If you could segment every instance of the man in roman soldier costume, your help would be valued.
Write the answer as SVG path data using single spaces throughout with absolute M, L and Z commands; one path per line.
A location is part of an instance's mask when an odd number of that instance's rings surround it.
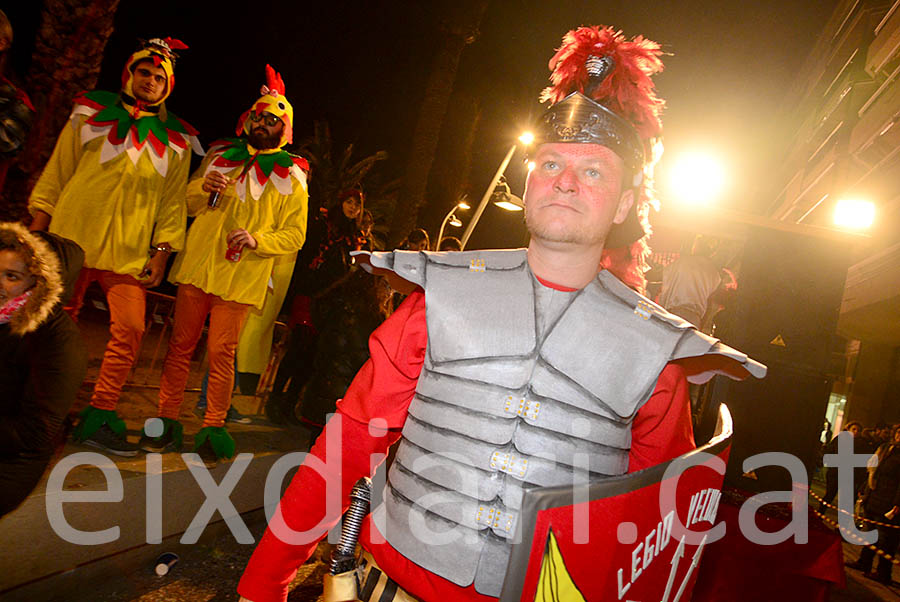
M 500 596 L 524 488 L 570 485 L 580 473 L 593 480 L 641 470 L 693 449 L 686 378 L 717 370 L 739 377 L 764 374 L 764 367 L 693 328 L 640 295 L 645 231 L 652 149 L 661 129 L 662 101 L 655 95 L 650 76 L 662 68 L 659 45 L 639 37 L 630 40 L 612 28 L 583 27 L 567 34 L 550 64 L 552 85 L 543 96 L 553 104 L 537 123 L 537 147 L 523 197 L 531 240 L 527 249 L 461 252 L 396 252 L 371 254 L 371 266 L 390 271 L 419 286 L 370 338 L 370 355 L 283 497 L 239 584 L 240 595 L 254 602 L 284 601 L 293 575 L 348 504 L 347 493 L 398 438 L 400 442 L 381 503 L 365 522 L 360 538 L 366 572 L 361 581 L 360 599 L 490 600 Z
M 89 406 L 82 412 L 75 438 L 117 455 L 134 456 L 139 448 L 125 439 L 125 423 L 115 414 L 120 393 L 135 360 L 144 331 L 145 291 L 161 283 L 168 255 L 183 248 L 186 219 L 184 198 L 192 148 L 202 154 L 196 130 L 166 109 L 165 102 L 174 87 L 175 50 L 187 48 L 182 42 L 168 38 L 150 40 L 129 58 L 122 73 L 122 90 L 118 93 L 95 90 L 78 96 L 68 125 L 62 130 L 52 155 L 30 197 L 29 208 L 33 216 L 32 230 L 47 230 L 78 243 L 85 252 L 84 266 L 67 310 L 76 318 L 89 283 L 98 280 L 105 294 L 110 313 L 110 337 Z
M 176 299 L 174 325 L 160 383 L 159 414 L 164 423 L 163 433 L 142 436 L 141 445 L 145 451 L 169 451 L 181 447 L 182 427 L 178 420 L 188 375 L 190 359 L 208 315 L 209 379 L 205 417 L 193 446 L 207 465 L 213 465 L 218 458 L 233 457 L 236 445 L 224 426 L 234 383 L 234 358 L 241 330 L 251 308 L 263 309 L 277 257 L 294 255 L 304 244 L 307 216 L 307 161 L 282 149 L 292 140 L 293 108 L 286 98 L 283 78 L 267 65 L 267 84 L 262 87 L 260 98 L 239 118 L 235 137 L 215 142 L 187 186 L 187 212 L 196 217 L 188 233 L 184 251 L 176 258 L 169 280 L 179 285 Z

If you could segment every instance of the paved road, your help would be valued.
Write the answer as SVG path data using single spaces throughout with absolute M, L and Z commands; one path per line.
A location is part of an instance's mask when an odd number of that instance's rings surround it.
M 70 602 L 233 602 L 237 601 L 236 585 L 254 546 L 237 544 L 229 533 L 208 544 L 192 546 L 185 551 L 169 575 L 160 578 L 154 574 L 152 563 L 140 569 L 107 581 L 96 590 L 81 596 L 73 596 Z M 900 581 L 889 588 L 867 579 L 860 572 L 847 569 L 847 587 L 842 590 L 833 590 L 828 602 L 900 602 Z M 301 568 L 292 586 L 289 602 L 321 602 L 322 578 L 327 568 L 320 558 L 328 558 L 327 544 L 321 546 L 312 560 Z M 845 562 L 851 562 L 858 557 L 860 547 L 844 543 Z M 264 527 L 258 523 L 249 527 L 257 541 Z M 895 579 L 900 570 L 895 567 Z
M 180 559 L 167 576 L 159 577 L 154 572 L 152 562 L 136 570 L 130 570 L 99 585 L 96 590 L 67 598 L 73 602 L 234 602 L 238 599 L 236 589 L 239 578 L 253 550 L 253 546 L 238 544 L 229 533 L 208 544 L 199 544 L 180 550 Z M 316 602 L 321 599 L 322 579 L 327 566 L 318 559 L 328 555 L 325 544 L 320 546 L 315 558 L 301 568 L 293 584 L 289 602 Z M 264 526 L 258 524 L 249 526 L 257 542 L 262 533 Z
M 846 569 L 847 581 L 847 587 L 842 590 L 833 590 L 828 602 L 875 602 L 886 601 L 893 602 L 900 601 L 900 583 L 896 580 L 898 571 L 895 565 L 894 572 L 895 577 L 894 586 L 886 587 L 872 580 L 865 578 L 860 571 Z M 844 548 L 845 563 L 853 562 L 858 557 L 860 548 L 849 544 L 845 543 Z

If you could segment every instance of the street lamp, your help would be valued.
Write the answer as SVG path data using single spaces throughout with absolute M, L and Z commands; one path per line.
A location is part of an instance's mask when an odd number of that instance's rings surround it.
M 437 237 L 434 242 L 434 250 L 436 251 L 440 249 L 440 243 L 443 238 L 443 234 L 446 226 L 448 223 L 454 227 L 462 227 L 462 222 L 456 217 L 455 212 L 458 210 L 466 210 L 470 209 L 470 205 L 464 200 L 460 200 L 447 214 L 443 220 Z
M 491 197 L 494 205 L 508 211 L 515 212 L 524 210 L 524 202 L 520 197 L 513 195 L 504 175 L 500 179 Z
M 517 147 L 517 144 L 513 144 L 504 158 L 486 190 L 478 206 L 461 239 L 461 248 L 464 250 L 473 230 L 477 224 L 496 188 Z M 530 132 L 525 132 L 518 138 L 518 142 L 526 146 L 530 145 L 534 140 L 534 135 Z

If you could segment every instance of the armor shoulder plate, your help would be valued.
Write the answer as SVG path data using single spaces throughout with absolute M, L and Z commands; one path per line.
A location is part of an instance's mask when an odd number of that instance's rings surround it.
M 689 381 L 696 384 L 701 384 L 709 380 L 714 374 L 722 374 L 739 380 L 749 375 L 758 378 L 763 378 L 767 371 L 766 366 L 718 340 L 699 331 L 688 321 L 668 311 L 625 285 L 606 270 L 598 274 L 598 281 L 606 290 L 634 308 L 633 313 L 647 320 L 658 321 L 683 332 L 670 360 L 682 360 Z

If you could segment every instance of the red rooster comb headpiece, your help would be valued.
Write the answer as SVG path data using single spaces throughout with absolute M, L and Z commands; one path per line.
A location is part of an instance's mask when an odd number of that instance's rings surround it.
M 268 63 L 266 66 L 266 79 L 265 92 L 261 92 L 264 94 L 274 91 L 283 96 L 285 93 L 285 86 L 281 75 L 272 68 Z
M 292 142 L 293 128 L 293 110 L 292 106 L 285 96 L 285 85 L 281 76 L 271 65 L 267 64 L 265 69 L 266 77 L 266 83 L 260 87 L 261 97 L 246 111 L 239 117 L 236 129 L 236 135 L 249 134 L 250 126 L 249 117 L 252 112 L 259 114 L 270 113 L 282 120 L 284 126 L 279 148 Z

